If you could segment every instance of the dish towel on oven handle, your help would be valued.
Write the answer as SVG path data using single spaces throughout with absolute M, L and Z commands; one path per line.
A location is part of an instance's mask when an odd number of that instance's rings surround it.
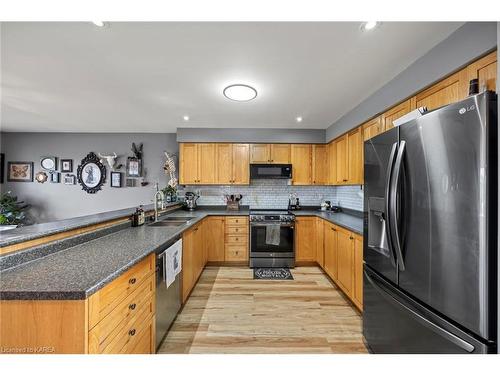
M 271 245 L 279 246 L 280 244 L 280 236 L 281 228 L 280 224 L 266 224 L 266 244 Z
M 165 255 L 163 260 L 165 263 L 164 269 L 165 271 L 165 281 L 167 288 L 175 281 L 175 277 L 181 272 L 182 268 L 182 239 L 180 239 L 171 246 L 165 251 Z

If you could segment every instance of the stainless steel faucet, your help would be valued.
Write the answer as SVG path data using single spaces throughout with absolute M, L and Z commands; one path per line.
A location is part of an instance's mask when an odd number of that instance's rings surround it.
M 164 194 L 159 188 L 159 186 L 157 182 L 156 185 L 156 190 L 157 190 L 154 196 L 154 220 L 155 222 L 158 221 L 158 200 L 160 200 L 161 204 L 160 210 L 164 208 Z M 159 197 L 160 199 L 157 198 Z

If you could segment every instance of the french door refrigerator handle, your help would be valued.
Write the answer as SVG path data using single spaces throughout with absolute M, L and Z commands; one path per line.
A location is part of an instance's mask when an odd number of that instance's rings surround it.
M 404 309 L 408 313 L 412 316 L 423 325 L 436 333 L 442 337 L 446 339 L 460 347 L 466 351 L 470 353 L 474 351 L 475 347 L 468 342 L 448 331 L 442 328 L 414 311 L 399 301 L 391 295 L 391 293 L 374 281 L 368 274 L 365 269 L 364 274 L 367 279 L 378 292 L 385 296 L 388 301 L 399 307 Z
M 395 251 L 397 256 L 396 256 L 400 271 L 405 271 L 405 265 L 401 247 L 400 234 L 399 236 L 400 231 L 397 216 L 397 197 L 401 168 L 406 145 L 406 141 L 401 141 L 394 165 L 394 175 L 391 179 L 389 206 L 390 225 L 392 234 L 391 238 L 392 238 Z
M 390 204 L 391 190 L 390 192 L 391 178 L 393 171 L 394 161 L 398 147 L 398 143 L 396 141 L 392 146 L 388 162 L 385 189 L 385 200 L 384 198 L 385 206 L 385 212 L 386 216 L 385 218 L 386 224 L 385 229 L 388 242 L 390 248 L 391 260 L 394 266 L 396 266 L 396 254 L 394 253 L 394 249 L 391 232 L 390 213 Z

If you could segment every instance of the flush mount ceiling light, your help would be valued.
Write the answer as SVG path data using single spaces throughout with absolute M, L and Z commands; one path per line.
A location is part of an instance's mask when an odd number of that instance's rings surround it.
M 105 25 L 106 24 L 102 21 L 91 21 L 95 26 L 100 27 L 104 27 Z
M 188 121 L 190 120 L 190 117 L 186 115 L 184 115 L 183 118 L 183 120 L 187 122 Z
M 301 116 L 297 116 L 299 117 L 296 117 L 296 122 L 300 123 L 301 121 L 302 123 L 303 118 Z
M 374 21 L 366 21 L 368 22 L 363 22 L 361 25 L 361 30 L 364 31 L 369 31 L 374 29 L 380 25 L 380 22 Z
M 242 84 L 234 84 L 226 87 L 223 91 L 224 96 L 230 100 L 243 102 L 252 100 L 257 97 L 257 90 L 252 87 L 248 85 Z

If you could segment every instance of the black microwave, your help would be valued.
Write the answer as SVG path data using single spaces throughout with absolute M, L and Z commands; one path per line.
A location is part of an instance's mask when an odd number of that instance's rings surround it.
M 250 179 L 292 179 L 292 164 L 250 164 Z

